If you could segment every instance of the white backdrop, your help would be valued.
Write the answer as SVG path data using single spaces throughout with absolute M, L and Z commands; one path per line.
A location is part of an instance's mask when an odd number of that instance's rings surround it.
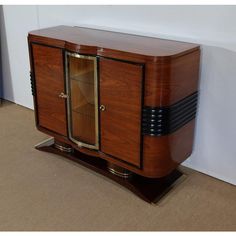
M 194 152 L 184 165 L 231 183 L 236 185 L 236 146 L 234 142 L 236 135 L 236 89 L 236 29 L 235 25 L 236 19 L 236 6 L 4 6 L 1 21 L 2 35 L 1 33 L 4 89 L 4 98 L 32 109 L 32 99 L 29 78 L 29 65 L 27 43 L 27 34 L 30 30 L 63 24 L 68 25 L 87 25 L 98 28 L 105 28 L 125 32 L 172 39 L 183 40 L 202 44 L 200 96 L 194 148 Z

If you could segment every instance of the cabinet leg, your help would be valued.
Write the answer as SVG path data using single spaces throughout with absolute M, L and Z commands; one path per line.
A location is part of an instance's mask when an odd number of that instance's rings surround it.
M 36 145 L 35 146 L 36 149 L 41 150 L 44 148 L 52 146 L 61 151 L 61 152 L 72 153 L 74 150 L 71 146 L 67 144 L 54 139 L 52 136 L 51 138 L 49 138 L 41 142 Z
M 54 147 L 63 152 L 71 153 L 73 152 L 73 148 L 69 145 L 61 142 L 57 140 L 55 140 L 54 143 Z

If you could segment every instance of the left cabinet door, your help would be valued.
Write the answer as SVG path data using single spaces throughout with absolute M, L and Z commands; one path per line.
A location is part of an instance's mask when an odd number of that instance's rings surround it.
M 62 93 L 65 93 L 64 78 L 64 67 L 63 52 L 61 49 L 37 44 L 32 44 L 33 67 L 35 79 L 36 93 L 36 107 L 37 121 L 39 126 L 47 129 L 54 132 L 62 135 L 67 136 L 66 108 L 66 103 L 65 98 L 58 96 Z

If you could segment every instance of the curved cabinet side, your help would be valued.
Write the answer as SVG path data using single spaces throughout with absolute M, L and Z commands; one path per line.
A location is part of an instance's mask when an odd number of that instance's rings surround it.
M 200 49 L 184 56 L 174 59 L 169 63 L 146 63 L 145 94 L 144 104 L 147 106 L 156 108 L 161 107 L 168 107 L 185 98 L 192 94 L 198 90 L 199 65 L 200 57 Z M 144 135 L 143 150 L 143 172 L 145 176 L 154 177 L 162 177 L 168 174 L 191 155 L 194 135 L 195 119 L 193 119 L 185 124 L 177 130 L 169 134 L 161 136 L 154 136 Z
M 200 50 L 196 50 L 196 51 L 168 61 L 161 63 L 146 62 L 145 81 L 145 93 L 144 102 L 145 106 L 158 107 L 169 106 L 195 92 L 198 90 L 199 67 L 200 57 Z
M 193 120 L 187 124 L 183 127 L 177 131 L 169 135 L 158 137 L 144 136 L 144 147 L 143 151 L 144 153 L 144 164 L 143 162 L 145 176 L 156 178 L 154 177 L 162 177 L 167 175 L 177 167 L 181 163 L 185 160 L 191 155 L 193 143 L 194 128 L 195 120 Z

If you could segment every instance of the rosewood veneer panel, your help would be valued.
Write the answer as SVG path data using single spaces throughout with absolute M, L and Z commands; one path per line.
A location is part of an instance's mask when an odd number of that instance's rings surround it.
M 143 75 L 143 69 L 141 65 L 138 65 L 102 58 L 99 65 L 100 75 L 100 104 L 106 105 L 106 111 L 100 111 L 101 142 L 101 151 L 123 160 L 139 167 L 140 165 L 141 139 L 141 117 L 142 97 Z
M 50 47 L 33 44 L 32 48 L 34 60 L 34 73 L 36 84 L 37 102 L 38 120 L 39 124 L 38 125 L 52 131 L 65 136 L 67 135 L 66 114 L 65 100 L 60 98 L 59 99 L 59 94 L 64 91 L 64 73 L 63 54 L 61 49 L 54 48 Z

